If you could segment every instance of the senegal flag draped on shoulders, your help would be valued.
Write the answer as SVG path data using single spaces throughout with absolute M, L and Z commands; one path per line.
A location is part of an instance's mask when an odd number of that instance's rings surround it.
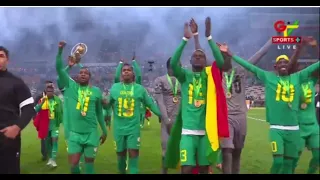
M 214 62 L 211 67 L 207 67 L 205 70 L 208 77 L 207 80 L 206 119 L 206 135 L 208 138 L 208 144 L 207 156 L 210 163 L 215 163 L 217 157 L 217 153 L 219 148 L 219 138 L 224 137 L 229 137 L 228 121 L 227 112 L 227 106 L 226 99 L 222 85 L 222 76 L 220 71 L 215 62 Z M 167 149 L 165 159 L 165 164 L 167 168 L 177 168 L 179 164 L 180 156 L 179 148 L 182 131 L 182 121 L 181 104 L 180 109 L 178 114 L 174 125 L 171 131 L 167 146 Z
M 49 122 L 50 124 L 49 115 L 49 103 L 47 98 L 43 101 L 45 102 L 41 102 L 41 100 L 39 100 L 38 105 L 41 105 L 41 109 L 40 110 L 35 117 L 34 121 L 34 125 L 36 128 L 38 132 L 38 138 L 40 139 L 44 139 L 47 137 L 49 130 Z M 56 104 L 54 110 L 56 122 L 58 127 L 62 121 L 63 112 L 62 108 L 62 104 L 60 98 L 57 96 L 55 96 L 53 97 Z

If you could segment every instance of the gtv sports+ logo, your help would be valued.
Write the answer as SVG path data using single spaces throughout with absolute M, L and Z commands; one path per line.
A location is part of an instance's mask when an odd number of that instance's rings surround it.
M 279 20 L 274 23 L 274 29 L 279 33 L 283 33 L 283 36 L 273 36 L 272 38 L 272 42 L 273 44 L 277 44 L 277 49 L 281 50 L 284 49 L 296 49 L 296 44 L 302 43 L 301 42 L 301 37 L 299 36 L 291 36 L 292 32 L 295 30 L 299 28 L 299 21 L 297 20 L 292 23 L 283 21 L 284 20 Z

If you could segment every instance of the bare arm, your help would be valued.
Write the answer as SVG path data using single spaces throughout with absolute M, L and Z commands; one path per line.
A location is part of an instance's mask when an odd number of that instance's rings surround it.
M 199 35 L 197 34 L 195 35 L 194 36 L 195 48 L 196 49 L 194 50 L 201 49 L 201 46 L 199 40 Z
M 308 45 L 311 45 L 312 47 L 316 47 L 317 51 L 318 49 L 317 41 L 311 36 L 307 36 L 309 37 L 303 37 L 300 44 L 298 44 L 296 49 L 295 50 L 293 54 L 290 58 L 289 65 L 289 73 L 291 74 L 296 72 L 299 71 L 298 62 L 298 60 L 300 57 L 304 47 Z
M 294 73 L 298 71 L 298 60 L 300 56 L 304 46 L 300 44 L 301 45 L 298 45 L 296 49 L 294 51 L 293 55 L 290 57 L 288 69 L 289 69 L 289 73 L 292 74 L 290 73 Z
M 272 44 L 272 39 L 270 38 L 256 53 L 252 56 L 250 57 L 248 61 L 253 64 L 257 64 L 262 58 L 263 57 L 265 56 Z

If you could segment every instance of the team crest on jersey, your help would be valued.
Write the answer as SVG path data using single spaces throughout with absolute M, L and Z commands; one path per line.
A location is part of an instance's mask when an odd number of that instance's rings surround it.
M 97 148 L 98 150 L 97 146 L 95 149 L 94 147 L 94 152 L 97 152 Z
M 140 142 L 140 137 L 139 138 L 138 136 L 137 141 Z

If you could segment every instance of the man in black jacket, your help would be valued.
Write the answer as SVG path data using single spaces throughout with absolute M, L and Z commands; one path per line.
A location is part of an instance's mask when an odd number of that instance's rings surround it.
M 45 161 L 47 160 L 48 156 L 47 156 L 48 154 L 46 150 L 46 143 L 45 139 L 41 139 L 41 148 L 42 160 Z M 47 93 L 44 91 L 42 93 L 35 98 L 35 106 L 38 103 L 43 96 L 44 95 Z M 51 81 L 46 81 L 45 83 L 45 87 L 52 86 L 53 86 L 53 82 Z
M 20 174 L 20 159 L 21 141 L 21 137 L 20 133 L 28 124 L 35 113 L 34 108 L 34 100 L 31 95 L 30 90 L 22 80 L 11 73 L 7 71 L 7 66 L 9 59 L 9 51 L 4 47 L 0 45 L 0 116 L 0 174 Z

